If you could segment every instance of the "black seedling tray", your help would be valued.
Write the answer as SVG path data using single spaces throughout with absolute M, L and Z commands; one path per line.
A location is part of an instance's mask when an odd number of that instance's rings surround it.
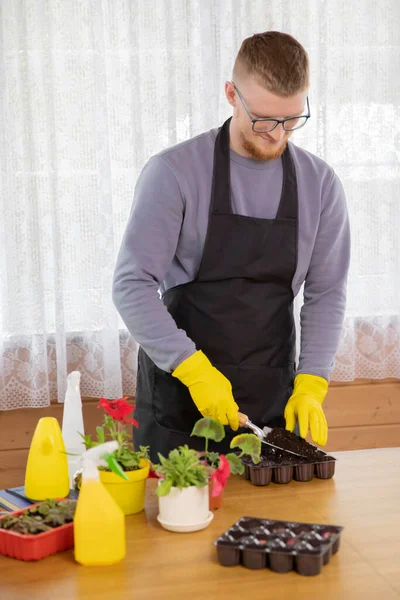
M 282 428 L 275 428 L 267 435 L 266 440 L 271 443 L 278 445 L 282 450 L 262 444 L 262 460 L 258 465 L 254 465 L 250 458 L 245 457 L 242 459 L 245 469 L 244 476 L 255 485 L 263 486 L 267 485 L 272 481 L 280 484 L 289 483 L 292 479 L 304 482 L 312 480 L 315 476 L 320 479 L 329 479 L 333 477 L 335 472 L 335 458 L 327 454 L 297 435 Z M 294 455 L 284 450 L 285 449 L 304 455 L 304 457 Z
M 343 528 L 338 526 L 262 519 L 253 517 L 242 517 L 213 543 L 217 550 L 218 561 L 223 566 L 235 566 L 241 564 L 250 569 L 260 569 L 267 568 L 279 573 L 285 573 L 294 570 L 302 575 L 309 576 L 320 574 L 322 568 L 339 549 L 340 543 L 340 535 Z
M 261 462 L 256 466 L 251 460 L 246 457 L 241 458 L 245 468 L 244 475 L 245 479 L 250 480 L 253 485 L 261 486 L 265 486 L 272 482 L 280 484 L 288 483 L 294 479 L 295 481 L 306 482 L 312 480 L 314 476 L 320 479 L 329 479 L 334 476 L 336 459 L 331 457 L 322 462 L 308 462 L 300 457 L 292 457 L 297 460 L 293 460 L 289 457 L 286 464 L 284 459 L 279 464 L 275 464 L 273 455 L 269 453 L 268 456 L 262 456 Z

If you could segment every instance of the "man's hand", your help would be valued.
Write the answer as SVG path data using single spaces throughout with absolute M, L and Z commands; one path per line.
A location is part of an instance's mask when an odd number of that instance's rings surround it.
M 318 445 L 323 446 L 327 443 L 328 427 L 324 412 L 321 406 L 328 390 L 328 382 L 324 379 L 317 376 L 306 374 L 300 374 L 295 378 L 294 391 L 287 404 L 284 413 L 284 417 L 286 421 L 286 429 L 290 431 L 294 430 L 297 418 L 299 423 L 300 435 L 302 438 L 306 438 L 308 433 L 308 429 L 310 429 L 312 439 Z
M 219 371 L 214 367 L 202 351 L 198 351 L 185 360 L 172 372 L 172 376 L 178 378 L 183 384 L 187 386 L 193 400 L 203 417 L 209 416 L 217 420 L 223 425 L 229 425 L 234 430 L 238 430 L 238 406 L 234 400 L 232 393 L 232 387 L 228 379 Z

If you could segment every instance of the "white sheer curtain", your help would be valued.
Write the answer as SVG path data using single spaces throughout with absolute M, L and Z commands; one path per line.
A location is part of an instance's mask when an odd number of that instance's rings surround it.
M 230 113 L 222 90 L 243 37 L 272 28 L 294 34 L 309 51 L 312 71 L 311 102 L 312 120 L 294 140 L 328 161 L 338 172 L 346 189 L 353 230 L 353 251 L 347 318 L 333 378 L 400 377 L 400 258 L 399 168 L 400 146 L 400 3 L 396 0 L 321 1 L 209 0 L 2 0 L 0 7 L 1 44 L 0 185 L 0 409 L 47 405 L 52 398 L 63 398 L 67 372 L 78 368 L 82 373 L 82 394 L 112 397 L 135 392 L 136 348 L 116 315 L 111 299 L 111 283 L 115 258 L 131 204 L 135 181 L 146 160 L 156 151 L 220 124 Z

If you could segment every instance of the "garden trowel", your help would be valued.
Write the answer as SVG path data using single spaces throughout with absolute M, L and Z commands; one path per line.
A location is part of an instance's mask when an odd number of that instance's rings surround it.
M 239 412 L 238 414 L 239 424 L 241 427 L 245 427 L 249 429 L 260 439 L 262 443 L 279 450 L 285 452 L 304 458 L 306 458 L 305 456 L 299 453 L 294 452 L 285 448 L 282 448 L 265 440 L 266 436 L 272 431 L 272 428 L 266 427 L 262 429 L 254 424 L 249 420 L 248 416 L 244 414 Z

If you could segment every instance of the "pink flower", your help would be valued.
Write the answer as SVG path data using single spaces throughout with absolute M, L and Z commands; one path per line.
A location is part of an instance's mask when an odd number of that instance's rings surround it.
M 214 470 L 210 478 L 213 482 L 212 497 L 217 497 L 225 487 L 230 474 L 230 465 L 228 461 L 225 456 L 221 454 L 218 468 Z

